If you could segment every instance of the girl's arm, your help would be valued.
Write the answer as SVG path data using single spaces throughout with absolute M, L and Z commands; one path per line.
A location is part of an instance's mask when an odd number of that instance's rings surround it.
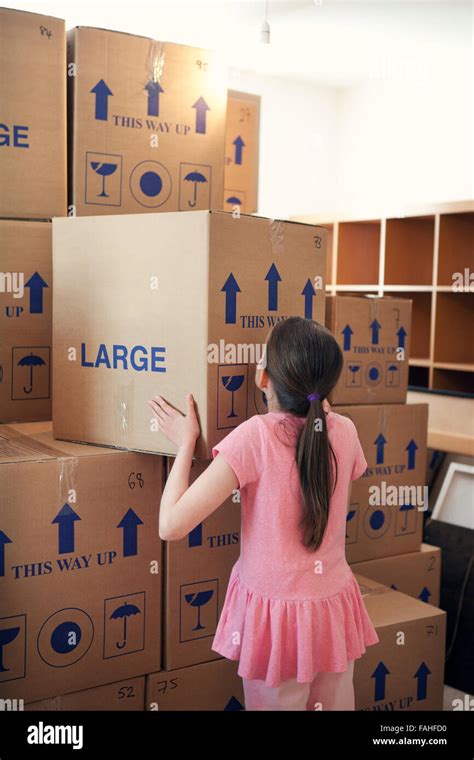
M 172 407 L 160 396 L 149 402 L 161 430 L 169 439 L 178 446 L 178 452 L 167 480 L 160 504 L 159 533 L 162 540 L 178 540 L 183 538 L 194 528 L 219 507 L 238 487 L 238 481 L 234 472 L 222 456 L 218 455 L 195 482 L 189 487 L 190 473 L 195 444 L 200 431 L 192 396 L 188 395 L 186 399 L 187 414 L 184 416 Z

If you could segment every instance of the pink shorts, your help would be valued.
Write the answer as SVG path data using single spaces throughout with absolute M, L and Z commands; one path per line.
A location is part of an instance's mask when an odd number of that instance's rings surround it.
M 268 687 L 263 680 L 253 680 L 243 679 L 243 684 L 246 710 L 288 711 L 311 710 L 325 711 L 330 710 L 355 710 L 354 697 L 353 677 L 354 661 L 348 663 L 348 670 L 339 673 L 327 672 L 317 673 L 311 683 L 297 683 L 296 679 L 284 681 L 277 687 Z

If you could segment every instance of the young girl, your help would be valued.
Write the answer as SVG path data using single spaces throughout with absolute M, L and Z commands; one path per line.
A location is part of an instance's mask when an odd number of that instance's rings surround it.
M 364 606 L 358 584 L 345 557 L 346 520 L 350 483 L 364 473 L 367 465 L 353 422 L 331 411 L 324 400 L 338 381 L 343 362 L 341 350 L 329 330 L 314 321 L 293 317 L 275 324 L 266 343 L 266 368 L 258 369 L 256 382 L 267 398 L 268 414 L 257 415 L 242 423 L 213 448 L 213 462 L 190 487 L 189 478 L 195 443 L 200 431 L 191 395 L 186 397 L 187 411 L 185 417 L 174 409 L 160 396 L 149 402 L 164 434 L 179 448 L 162 496 L 159 527 L 162 540 L 180 540 L 231 496 L 235 489 L 240 489 L 241 511 L 241 554 L 232 570 L 220 619 L 211 648 L 228 659 L 239 660 L 238 674 L 243 678 L 246 710 L 354 710 L 353 662 L 379 640 Z

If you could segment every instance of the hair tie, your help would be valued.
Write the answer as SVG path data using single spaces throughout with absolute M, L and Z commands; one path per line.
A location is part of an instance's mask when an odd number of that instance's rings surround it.
M 318 400 L 318 401 L 321 400 L 321 396 L 320 395 L 316 393 L 312 393 L 307 396 L 307 400 L 311 402 L 311 401 Z

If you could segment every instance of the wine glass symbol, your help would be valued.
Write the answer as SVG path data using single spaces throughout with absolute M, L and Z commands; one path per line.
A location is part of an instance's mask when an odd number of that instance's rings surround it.
M 0 672 L 4 672 L 9 670 L 9 668 L 5 667 L 3 663 L 3 646 L 4 646 L 12 642 L 17 636 L 20 630 L 19 626 L 18 627 L 11 628 L 0 630 Z
M 234 393 L 239 390 L 242 385 L 244 381 L 245 377 L 244 375 L 236 375 L 234 376 L 223 376 L 221 379 L 223 385 L 225 389 L 231 392 L 231 411 L 227 418 L 237 417 L 234 408 Z
M 200 614 L 201 607 L 208 603 L 212 597 L 214 593 L 213 589 L 205 591 L 201 591 L 196 593 L 185 594 L 185 599 L 188 604 L 193 607 L 197 607 L 198 613 L 197 625 L 192 629 L 193 631 L 202 629 L 206 626 L 201 625 Z
M 349 511 L 346 518 L 346 532 L 345 537 L 348 538 L 349 538 L 349 534 L 347 532 L 347 524 L 353 519 L 356 514 L 356 510 L 349 510 Z
M 349 370 L 352 374 L 352 379 L 351 384 L 355 384 L 355 377 L 356 373 L 360 370 L 360 366 L 359 365 L 349 364 L 348 368 Z
M 105 191 L 105 177 L 113 174 L 117 169 L 117 164 L 100 162 L 98 161 L 91 161 L 91 167 L 95 173 L 102 177 L 102 192 L 98 194 L 98 197 L 110 197 Z

